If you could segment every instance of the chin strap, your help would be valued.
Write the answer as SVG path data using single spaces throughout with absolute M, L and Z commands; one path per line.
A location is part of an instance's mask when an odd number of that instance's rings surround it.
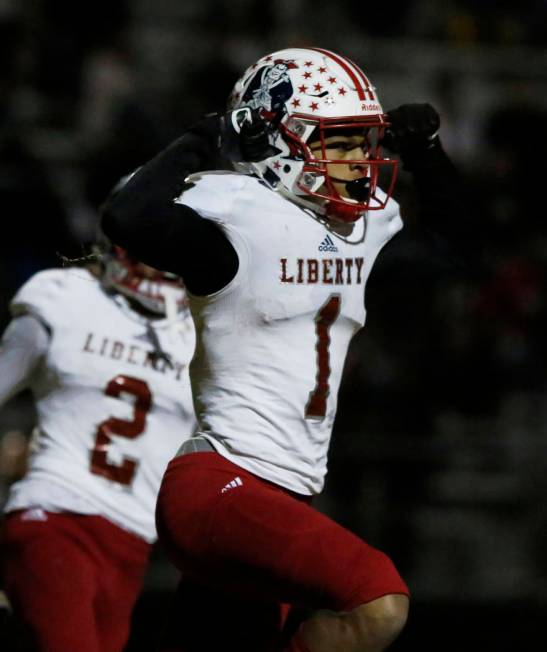
M 147 321 L 146 326 L 146 333 L 148 337 L 154 348 L 154 356 L 155 360 L 163 359 L 170 368 L 174 368 L 171 355 L 162 349 L 157 333 L 150 322 L 151 321 Z
M 325 217 L 327 216 L 325 206 L 321 203 L 316 202 L 309 195 L 298 195 L 288 192 L 283 186 L 279 185 L 273 189 L 291 202 L 309 210 L 320 216 Z
M 161 287 L 160 292 L 163 297 L 164 301 L 166 317 L 170 327 L 174 326 L 178 320 L 178 299 L 180 295 L 180 290 L 168 287 Z
M 167 286 L 163 286 L 160 291 L 163 297 L 169 337 L 172 343 L 179 341 L 181 333 L 189 328 L 187 320 L 183 319 L 182 315 L 180 311 L 181 289 Z
M 180 332 L 184 327 L 179 311 L 178 301 L 181 293 L 180 289 L 163 286 L 160 291 L 163 297 L 169 337 L 171 342 L 175 343 Z M 154 347 L 156 359 L 164 359 L 168 366 L 174 368 L 171 355 L 162 349 L 157 333 L 149 320 L 146 327 L 147 329 L 147 335 Z
M 350 224 L 355 222 L 363 216 L 366 212 L 361 206 L 348 204 L 337 202 L 327 202 L 326 207 L 326 216 L 331 219 Z

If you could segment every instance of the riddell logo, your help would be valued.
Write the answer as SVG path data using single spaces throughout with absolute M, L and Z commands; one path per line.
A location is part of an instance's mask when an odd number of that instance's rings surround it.
M 334 243 L 329 235 L 327 235 L 323 241 L 321 243 L 317 249 L 321 252 L 338 252 L 338 250 Z

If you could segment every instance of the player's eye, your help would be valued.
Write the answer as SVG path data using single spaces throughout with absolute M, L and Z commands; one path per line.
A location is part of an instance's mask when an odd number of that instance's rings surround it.
M 366 141 L 360 141 L 358 142 L 348 143 L 346 147 L 347 152 L 357 148 L 364 149 L 366 145 Z
M 357 141 L 349 141 L 343 138 L 343 140 L 327 142 L 325 144 L 325 150 L 331 152 L 330 158 L 336 158 L 339 154 L 332 154 L 332 152 L 337 152 L 340 154 L 344 154 L 352 151 L 355 149 L 360 148 L 364 149 L 366 146 L 366 141 L 365 139 Z M 321 154 L 321 143 L 313 143 L 309 147 L 316 156 Z
M 359 142 L 351 141 L 339 141 L 337 142 L 330 143 L 326 145 L 326 149 L 335 149 L 344 152 L 349 152 L 358 148 L 362 148 L 366 145 L 364 141 Z
M 356 145 L 347 141 L 334 141 L 326 143 L 326 149 L 331 150 L 350 151 L 359 145 Z

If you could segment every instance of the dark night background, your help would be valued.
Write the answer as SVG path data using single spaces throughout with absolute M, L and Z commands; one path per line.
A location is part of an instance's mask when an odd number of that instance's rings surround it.
M 367 292 L 368 324 L 352 344 L 341 391 L 327 486 L 316 505 L 393 557 L 415 595 L 409 625 L 393 650 L 504 651 L 544 648 L 542 622 L 547 606 L 547 451 L 546 336 L 547 226 L 543 190 L 547 144 L 547 1 L 394 0 L 390 3 L 230 0 L 151 0 L 75 2 L 56 0 L 0 0 L 0 203 L 4 236 L 0 240 L 0 328 L 8 322 L 8 301 L 19 286 L 37 270 L 61 264 L 58 255 L 78 256 L 94 239 L 98 205 L 119 177 L 143 163 L 204 113 L 221 109 L 237 75 L 262 54 L 284 47 L 313 45 L 338 51 L 358 62 L 376 85 L 385 110 L 406 102 L 431 102 L 442 115 L 441 139 L 462 173 L 474 243 L 482 249 L 480 264 L 465 273 L 417 241 L 398 251 L 386 249 L 373 272 Z M 126 652 L 154 649 L 177 576 L 157 549 L 135 614 L 133 630 Z M 0 414 L 0 505 L 17 471 L 11 462 L 30 433 L 34 415 L 28 395 L 10 401 Z M 409 174 L 402 171 L 396 191 L 410 230 L 420 217 Z

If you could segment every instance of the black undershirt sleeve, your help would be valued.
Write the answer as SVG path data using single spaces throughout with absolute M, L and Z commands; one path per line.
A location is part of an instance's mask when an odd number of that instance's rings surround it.
M 393 250 L 416 247 L 420 242 L 441 265 L 459 270 L 465 274 L 475 274 L 480 265 L 481 243 L 477 237 L 476 218 L 471 197 L 458 170 L 446 153 L 439 141 L 431 149 L 424 151 L 409 164 L 405 163 L 405 167 L 413 176 L 413 186 L 417 201 L 417 213 L 416 222 L 412 224 L 405 224 L 405 228 L 393 239 Z
M 228 239 L 215 223 L 202 217 L 188 206 L 173 202 L 185 189 L 185 179 L 189 174 L 206 169 L 218 168 L 216 157 L 216 135 L 214 130 L 200 130 L 200 126 L 186 133 L 136 172 L 122 188 L 108 197 L 101 209 L 102 217 L 101 225 L 104 232 L 113 242 L 126 249 L 139 260 L 158 269 L 171 272 L 181 276 L 190 292 L 197 295 L 211 294 L 225 287 L 235 276 L 239 265 L 237 254 Z
M 434 238 L 443 238 L 447 252 L 456 264 L 465 267 L 475 265 L 479 254 L 480 244 L 475 235 L 472 222 L 476 217 L 474 213 L 470 194 L 466 188 L 466 184 L 455 166 L 439 144 L 414 164 L 412 170 L 414 185 L 420 205 L 419 218 L 420 225 Z

